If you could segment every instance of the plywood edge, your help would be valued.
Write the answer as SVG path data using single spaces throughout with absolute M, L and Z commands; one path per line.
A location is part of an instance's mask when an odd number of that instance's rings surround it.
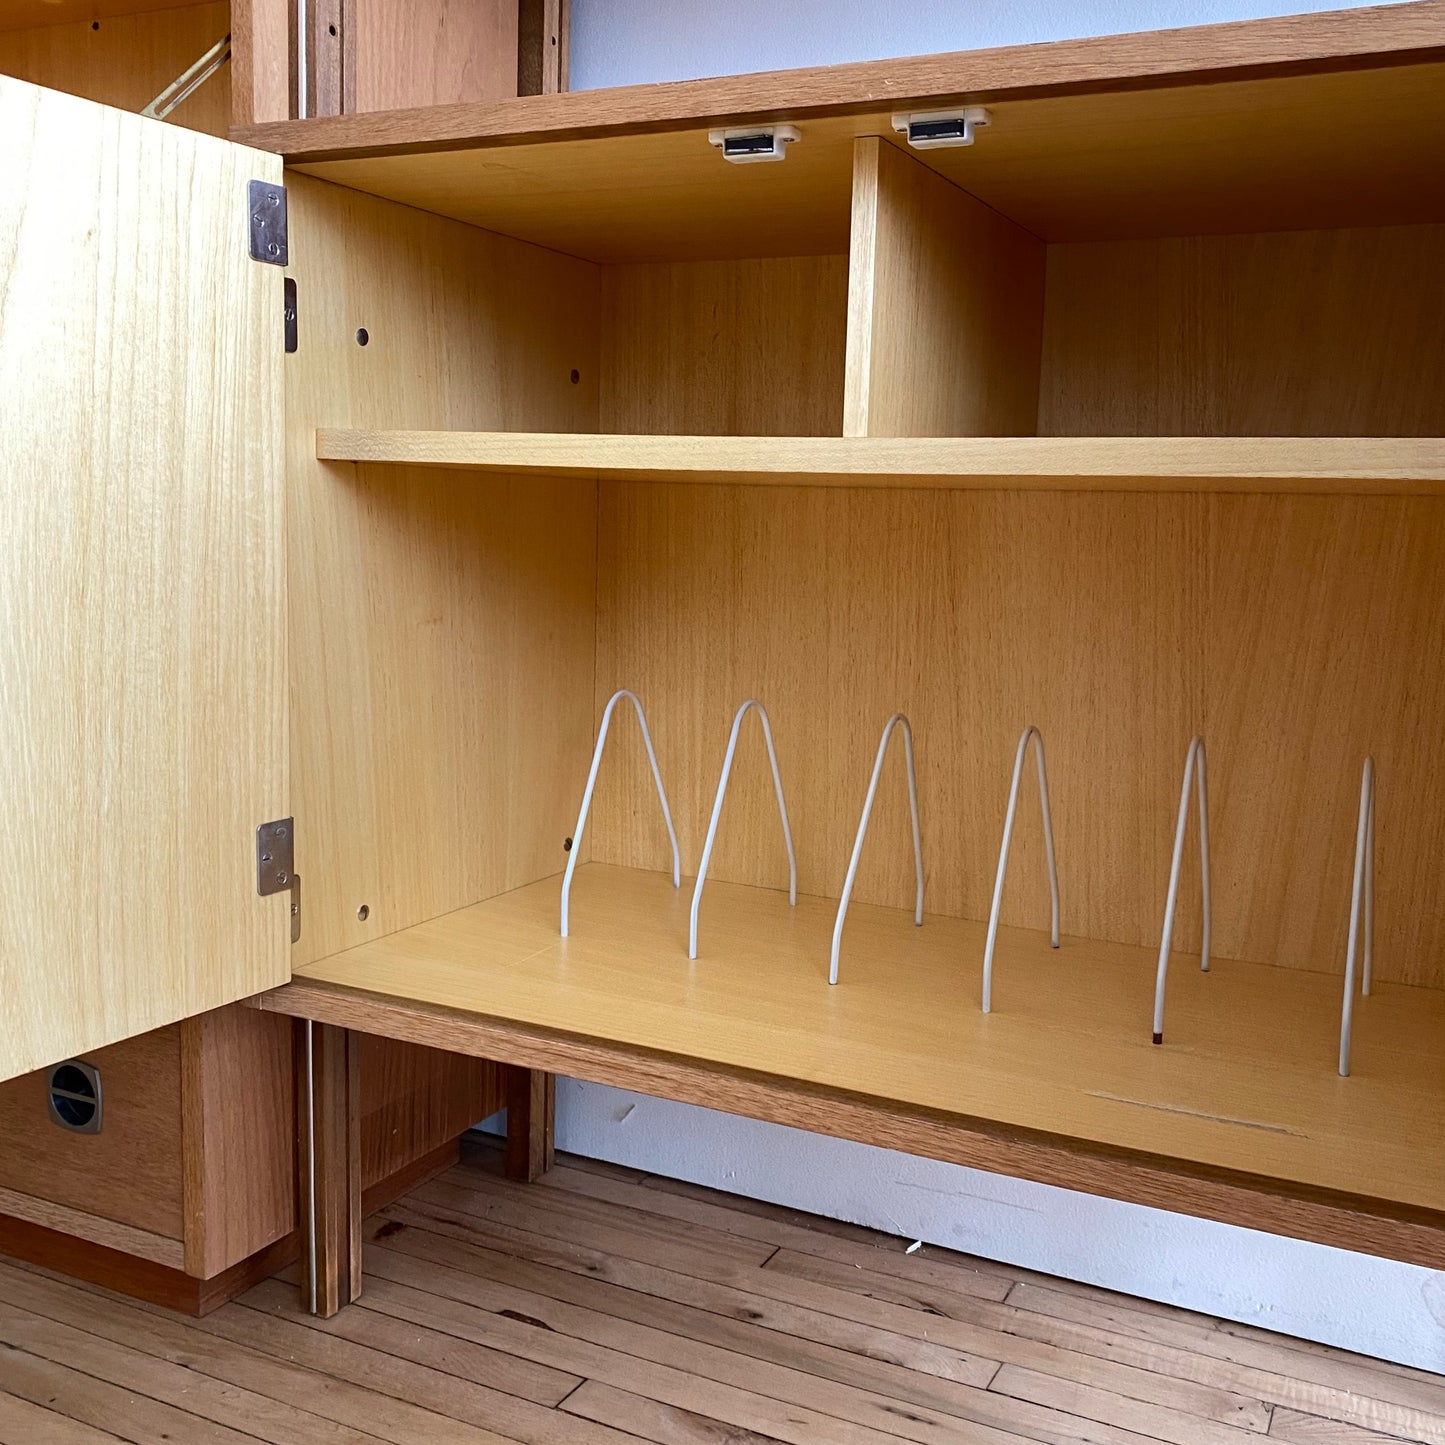
M 1445 0 L 1410 3 L 915 57 L 553 95 L 526 96 L 488 104 L 464 104 L 233 127 L 234 140 L 284 154 L 291 163 L 556 139 L 575 139 L 763 119 L 792 119 L 878 112 L 880 95 L 891 105 L 917 108 L 964 97 L 976 103 L 1115 88 L 1156 87 L 1425 61 L 1445 56 Z
M 302 978 L 249 1001 L 253 1007 L 549 1071 L 989 1171 L 1436 1268 L 1445 1267 L 1445 1213 L 1352 1194 L 1345 1194 L 1034 1131 L 660 1052 Z
M 636 480 L 850 486 L 929 486 L 999 490 L 1219 491 L 1367 495 L 1439 494 L 1445 491 L 1445 440 L 1404 438 L 1072 438 L 710 437 L 317 429 L 317 455 L 321 460 L 428 466 L 506 473 L 529 472 Z

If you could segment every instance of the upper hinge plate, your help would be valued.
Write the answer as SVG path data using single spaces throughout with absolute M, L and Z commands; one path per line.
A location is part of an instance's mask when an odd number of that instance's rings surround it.
M 251 180 L 248 185 L 249 249 L 251 259 L 284 267 L 288 264 L 287 204 L 286 188 L 279 183 Z
M 300 880 L 294 869 L 294 819 L 289 817 L 262 824 L 256 829 L 257 893 L 264 898 L 287 890 L 290 894 L 291 942 L 298 943 L 300 935 Z

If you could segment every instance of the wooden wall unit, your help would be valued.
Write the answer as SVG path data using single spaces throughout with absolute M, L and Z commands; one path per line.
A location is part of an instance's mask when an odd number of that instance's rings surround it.
M 728 1105 L 729 1087 L 690 1074 L 718 1069 L 767 1116 L 896 1143 L 903 1133 L 855 1130 L 816 1091 L 857 1089 L 859 1109 L 938 1108 L 955 1133 L 940 1155 L 1158 1203 L 1144 1175 L 1166 1157 L 1201 1213 L 1339 1243 L 1338 1207 L 1382 1249 L 1428 1263 L 1445 1216 L 1445 1180 L 1425 1143 L 1439 1125 L 1438 1039 L 1398 1021 L 1436 1019 L 1445 982 L 1445 894 L 1430 873 L 1445 813 L 1432 685 L 1445 645 L 1439 550 L 1445 533 L 1438 269 L 1445 238 L 1418 181 L 1437 138 L 1425 64 L 999 98 L 992 125 L 966 150 L 910 153 L 876 113 L 811 115 L 782 165 L 730 168 L 702 150 L 701 123 L 628 121 L 628 96 L 576 101 L 577 130 L 529 134 L 520 110 L 477 143 L 408 154 L 404 128 L 316 128 L 307 170 L 563 249 L 592 264 L 573 279 L 598 295 L 596 421 L 581 407 L 545 432 L 503 407 L 467 434 L 431 421 L 368 421 L 361 406 L 316 438 L 324 469 L 354 464 L 368 498 L 424 497 L 464 537 L 479 499 L 507 520 L 510 553 L 528 580 L 509 605 L 591 617 L 593 696 L 573 732 L 548 738 L 552 834 L 570 832 L 596 718 L 618 686 L 644 699 L 682 850 L 684 888 L 666 886 L 670 852 L 634 724 L 624 715 L 600 767 L 567 941 L 556 937 L 556 855 L 514 844 L 506 886 L 466 878 L 478 902 L 304 963 L 278 1009 Z M 1197 868 L 1185 866 L 1175 936 L 1174 1029 L 1158 1052 L 1146 1027 L 1184 753 L 1196 730 L 1211 748 L 1214 972 L 1188 971 L 1202 921 Z M 1027 722 L 1045 735 L 1064 902 L 1064 950 L 1047 951 L 1043 842 L 1028 777 L 1003 894 L 999 1012 L 977 1011 L 978 964 L 1016 740 Z M 1368 751 L 1381 779 L 1374 995 L 1358 1011 L 1355 1079 L 1333 1069 L 1360 761 Z M 900 759 L 888 759 L 854 889 L 838 992 L 826 986 L 826 942 L 882 723 L 897 708 L 910 715 L 917 744 L 928 923 L 910 928 L 914 878 Z M 785 908 L 786 862 L 764 752 L 747 725 L 712 858 L 697 962 L 685 961 L 687 898 L 734 709 L 751 696 L 769 706 L 798 851 L 800 907 Z M 530 565 L 536 534 L 512 514 L 513 465 L 545 493 L 559 473 L 594 498 L 566 514 L 596 536 L 592 557 L 551 578 Z M 1369 93 L 1389 118 L 1373 147 L 1323 155 L 1311 119 L 1331 97 Z M 978 1139 L 992 1127 L 1057 1133 L 1058 1168 Z M 1195 133 L 1232 134 L 1264 106 L 1272 121 L 1226 157 L 1197 158 Z M 567 331 L 552 317 L 505 340 L 525 358 Z M 548 716 L 527 687 L 496 725 Z M 460 777 L 509 807 L 459 746 Z M 561 600 L 580 566 L 596 595 Z M 852 226 L 847 263 L 838 254 L 840 201 Z M 1421 1149 L 1374 1145 L 1396 1126 Z M 1081 969 L 1089 1002 L 1067 998 Z
M 1438 1265 L 1445 1257 L 1441 1008 L 1445 1008 L 1445 741 L 1436 682 L 1445 663 L 1445 302 L 1443 0 L 1361 14 L 923 62 L 757 83 L 744 77 L 652 92 L 454 104 L 243 131 L 291 150 L 290 231 L 301 340 L 284 364 L 290 784 L 304 897 L 291 983 L 256 1004 L 327 1028 L 324 1306 L 349 1298 L 366 1180 L 500 1100 L 491 1066 L 408 1054 L 402 1042 L 615 1082 L 1064 1184 L 1284 1232 Z M 217 1019 L 181 1034 L 185 1110 L 216 1119 L 180 1193 L 185 1266 L 208 1271 L 285 1221 L 279 1174 L 228 1219 L 210 1167 L 284 1128 L 285 1099 L 225 1116 L 223 1079 L 247 1046 L 287 1068 L 281 1038 Z M 634 723 L 621 719 L 600 771 L 565 941 L 556 896 L 601 708 L 619 686 L 642 696 L 671 800 L 686 876 L 696 865 L 732 714 L 750 696 L 768 704 L 798 847 L 799 907 L 786 907 L 784 852 L 762 748 L 745 734 L 712 860 L 697 960 Z M 1197 731 L 1210 746 L 1214 970 L 1198 970 L 1199 874 L 1185 866 L 1164 1044 L 1151 1044 L 1148 1017 L 1185 746 Z M 997 1009 L 977 1008 L 981 955 L 1014 748 L 1026 723 L 1045 736 L 1063 892 L 1063 949 L 1047 948 L 1042 832 L 1028 779 L 1002 900 Z M 1358 1005 L 1354 1076 L 1334 1066 L 1359 771 L 1369 753 L 1380 775 L 1375 991 Z M 900 758 L 888 759 L 854 889 L 838 989 L 827 986 L 827 944 L 880 728 L 902 708 L 917 743 L 928 920 L 912 927 L 913 868 Z M 891 129 L 893 108 L 937 109 L 964 94 L 994 111 L 973 147 L 913 153 Z M 711 126 L 780 107 L 804 130 L 781 164 L 732 167 L 705 141 Z M 546 1080 L 513 1078 L 512 1098 L 545 1109 Z M 545 1131 L 517 1156 L 528 1172 L 545 1163 Z

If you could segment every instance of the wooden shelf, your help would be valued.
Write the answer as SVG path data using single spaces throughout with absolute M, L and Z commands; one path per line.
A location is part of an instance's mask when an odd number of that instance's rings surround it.
M 995 490 L 1391 494 L 1445 493 L 1445 440 L 1410 438 L 1216 438 L 1117 437 L 895 438 L 660 436 L 317 429 L 317 455 L 320 460 L 447 467 L 510 474 L 532 472 L 632 480 Z
M 1165 1046 L 1150 1043 L 1154 961 L 1152 950 L 1067 937 L 1055 953 L 1043 933 L 1004 928 L 996 961 L 994 1014 L 978 1011 L 983 924 L 930 915 L 920 930 L 899 910 L 854 904 L 845 930 L 840 986 L 826 984 L 835 902 L 805 897 L 790 911 L 785 894 L 712 881 L 704 899 L 699 960 L 686 959 L 688 885 L 675 892 L 663 874 L 591 864 L 577 870 L 572 899 L 572 938 L 558 937 L 559 880 L 551 878 L 300 968 L 294 989 L 313 982 L 697 1060 L 748 1074 L 849 1091 L 886 1101 L 1323 1190 L 1438 1211 L 1445 1196 L 1445 1086 L 1445 993 L 1386 984 L 1357 1007 L 1352 1078 L 1336 1074 L 1340 976 L 1220 960 L 1207 976 L 1184 954 L 1173 963 Z

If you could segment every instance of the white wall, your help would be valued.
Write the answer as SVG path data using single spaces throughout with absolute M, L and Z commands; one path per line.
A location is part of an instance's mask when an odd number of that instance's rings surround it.
M 1445 1372 L 1445 1274 L 936 1163 L 574 1081 L 559 1087 L 557 1136 L 560 1148 L 874 1227 L 878 1229 L 1408 1363 Z M 1163 5 L 1134 0 L 974 0 L 965 4 L 888 4 L 875 0 L 735 0 L 729 4 L 683 4 L 661 0 L 572 0 L 572 84 L 577 89 L 840 62 L 1339 8 L 1342 0 L 1178 0 Z
M 713 0 L 571 0 L 571 86 L 586 89 L 1015 44 L 1347 8 L 1350 0 L 1122 0 L 972 0 L 965 3 L 881 0 Z

